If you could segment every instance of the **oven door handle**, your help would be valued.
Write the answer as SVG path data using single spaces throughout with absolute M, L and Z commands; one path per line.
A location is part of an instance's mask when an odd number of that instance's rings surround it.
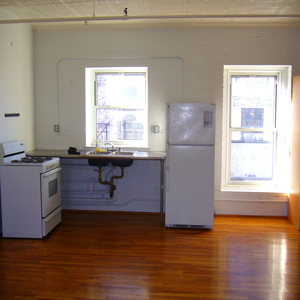
M 63 169 L 59 167 L 57 168 L 56 168 L 46 173 L 42 174 L 44 178 L 45 178 L 52 175 L 53 174 L 58 172 L 62 170 Z

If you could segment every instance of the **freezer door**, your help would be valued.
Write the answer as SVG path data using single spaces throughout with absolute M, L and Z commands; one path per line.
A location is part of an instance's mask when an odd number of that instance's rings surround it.
M 215 145 L 215 105 L 204 103 L 168 103 L 168 128 L 167 143 L 173 145 Z
M 209 228 L 213 228 L 214 212 L 214 146 L 169 146 L 167 150 L 166 194 L 165 223 L 166 227 L 184 227 Z

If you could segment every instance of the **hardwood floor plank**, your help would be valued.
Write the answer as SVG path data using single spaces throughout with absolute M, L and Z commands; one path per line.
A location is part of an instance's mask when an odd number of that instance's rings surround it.
M 214 228 L 210 230 L 178 229 L 166 228 L 160 225 L 160 216 L 155 214 L 138 214 L 96 213 L 63 211 L 62 223 L 43 240 L 0 238 L 0 299 L 62 299 L 66 300 L 103 299 L 107 300 L 124 299 L 138 300 L 161 299 L 173 300 L 178 299 L 267 300 L 287 299 L 292 300 L 300 300 L 300 233 L 284 218 L 228 217 L 216 216 Z

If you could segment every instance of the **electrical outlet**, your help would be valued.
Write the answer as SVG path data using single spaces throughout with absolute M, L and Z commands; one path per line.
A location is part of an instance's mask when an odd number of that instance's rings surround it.
M 160 128 L 159 125 L 155 125 L 154 127 L 153 125 L 153 132 L 155 133 L 159 133 L 160 132 Z
M 54 132 L 60 132 L 60 130 L 59 125 L 54 125 Z

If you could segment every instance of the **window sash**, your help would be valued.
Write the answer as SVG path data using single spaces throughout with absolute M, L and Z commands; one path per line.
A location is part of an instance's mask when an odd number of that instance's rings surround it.
M 96 136 L 96 140 L 101 140 L 101 135 L 107 141 L 115 143 L 125 143 L 130 141 L 139 143 L 145 140 L 145 128 L 147 128 L 146 119 L 146 110 L 128 108 L 124 109 L 117 109 L 113 108 L 103 109 L 101 110 L 107 110 L 108 114 L 110 110 L 110 112 L 114 114 L 108 116 L 110 117 L 102 122 L 98 122 L 97 113 L 97 108 L 95 111 L 95 125 L 96 127 L 95 132 Z M 137 122 L 128 120 L 123 116 L 127 114 L 134 116 L 138 118 Z M 98 126 L 100 127 L 98 131 Z M 101 124 L 104 126 L 99 125 Z M 123 136 L 123 138 L 120 137 Z
M 233 79 L 247 79 L 251 80 L 254 77 L 254 79 L 258 79 L 262 80 L 267 78 L 269 79 L 273 79 L 273 85 L 274 83 L 273 90 L 273 94 L 272 96 L 269 94 L 264 96 L 266 97 L 272 97 L 273 98 L 272 107 L 273 108 L 271 112 L 272 116 L 272 126 L 269 125 L 269 128 L 275 128 L 276 126 L 276 117 L 277 95 L 277 76 L 270 76 L 266 75 L 262 76 L 263 75 L 256 76 L 249 76 L 241 75 L 243 76 L 235 75 L 231 75 L 230 82 L 230 117 L 231 115 L 230 121 L 230 125 L 228 125 L 232 128 L 243 128 L 243 126 L 233 126 L 233 110 L 235 105 L 241 105 L 240 101 L 239 100 L 241 99 L 236 99 L 238 100 L 234 101 L 233 97 L 240 98 L 243 98 L 241 97 L 237 97 L 237 95 L 233 93 L 233 87 L 235 84 L 233 83 Z M 261 96 L 259 95 L 253 94 L 255 95 L 248 99 L 248 104 L 246 108 L 252 109 L 256 109 L 260 108 L 265 109 L 265 103 L 263 107 L 261 107 L 263 103 L 259 103 L 257 99 L 255 103 L 256 98 Z M 254 88 L 252 91 L 247 91 L 251 93 L 253 93 Z M 254 102 L 253 104 L 249 102 Z M 262 91 L 260 91 L 261 95 Z M 243 92 L 241 93 L 244 93 L 244 89 Z M 248 87 L 243 87 L 246 88 Z M 244 100 L 246 103 L 245 99 Z
M 250 128 L 241 129 L 230 128 L 229 133 L 230 139 L 228 145 L 229 150 L 228 155 L 228 172 L 227 176 L 228 180 L 228 184 L 234 184 L 232 185 L 242 184 L 259 185 L 270 184 L 275 185 L 277 148 L 277 129 L 258 129 Z M 239 143 L 238 141 L 234 142 L 232 138 L 233 133 L 240 133 L 250 137 L 257 134 L 261 136 L 267 135 L 273 139 L 257 140 L 259 139 L 251 139 Z M 243 156 L 243 162 L 246 167 L 241 169 L 245 172 L 234 180 L 232 175 L 234 168 L 234 164 L 238 164 L 238 159 L 233 158 L 234 154 L 238 157 Z M 267 177 L 261 174 L 269 173 L 265 171 L 268 171 L 272 173 Z M 256 169 L 262 169 L 258 172 Z M 267 166 L 270 168 L 266 170 Z
M 95 85 L 94 91 L 95 95 L 95 103 L 94 101 L 95 108 L 114 108 L 118 109 L 135 108 L 145 108 L 147 103 L 146 98 L 146 72 L 110 72 L 105 71 L 101 72 L 95 72 L 95 81 L 94 85 Z M 98 87 L 97 82 L 98 76 L 112 75 L 116 75 L 116 80 L 111 79 L 108 84 L 112 84 L 112 80 L 113 81 L 117 82 L 115 84 L 122 87 L 117 89 L 113 88 L 109 89 L 115 94 L 110 98 L 118 99 L 122 98 L 123 101 L 124 93 L 124 87 L 125 85 L 123 76 L 142 76 L 144 77 L 139 79 L 142 80 L 144 86 L 141 89 L 141 85 L 138 86 L 137 93 L 140 95 L 137 95 L 140 100 L 135 103 L 129 100 L 125 105 L 119 105 L 124 101 L 118 102 L 115 100 L 111 100 L 112 103 L 101 105 L 98 104 Z M 119 75 L 123 75 L 120 78 Z M 114 102 L 117 103 L 118 104 L 114 104 Z

